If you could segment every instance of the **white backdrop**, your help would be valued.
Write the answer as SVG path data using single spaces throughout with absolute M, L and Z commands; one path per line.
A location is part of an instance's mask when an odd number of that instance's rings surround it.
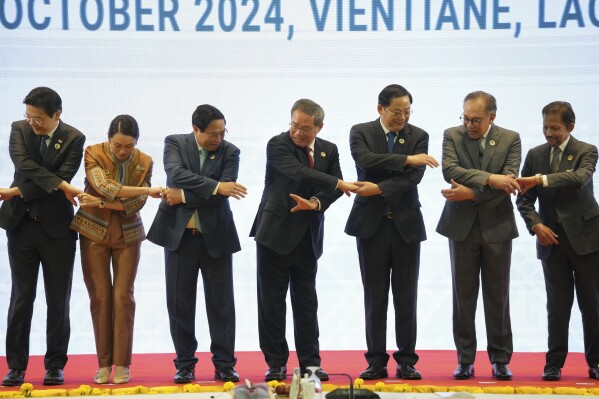
M 13 168 L 7 151 L 11 121 L 23 118 L 23 97 L 35 86 L 51 86 L 63 97 L 63 120 L 85 132 L 88 145 L 105 140 L 108 124 L 115 115 L 128 112 L 138 120 L 142 132 L 137 146 L 155 160 L 154 186 L 166 184 L 162 164 L 163 138 L 169 134 L 191 132 L 191 115 L 198 104 L 212 103 L 226 115 L 228 139 L 241 149 L 240 182 L 249 188 L 247 199 L 231 201 L 243 249 L 233 257 L 237 316 L 237 350 L 258 350 L 254 240 L 247 237 L 262 194 L 267 139 L 288 128 L 290 107 L 297 98 L 307 97 L 321 104 L 326 111 L 325 125 L 319 136 L 338 144 L 345 180 L 357 178 L 347 139 L 351 125 L 376 118 L 377 93 L 390 82 L 404 85 L 414 96 L 412 123 L 430 133 L 430 154 L 440 160 L 443 129 L 459 124 L 464 94 L 478 89 L 493 93 L 498 101 L 497 125 L 519 131 L 524 152 L 543 141 L 540 110 L 551 100 L 569 100 L 577 115 L 575 137 L 599 145 L 597 98 L 599 87 L 599 2 L 592 0 L 135 0 L 8 0 L 0 2 L 0 188 L 11 185 Z M 322 350 L 365 349 L 362 294 L 355 240 L 342 232 L 353 200 L 343 196 L 326 212 L 325 252 L 319 263 L 317 283 Z M 419 189 L 429 239 L 423 243 L 419 288 L 418 349 L 453 349 L 450 266 L 446 239 L 434 232 L 444 201 L 439 191 L 446 186 L 440 168 L 427 170 Z M 541 267 L 531 238 L 518 215 L 520 237 L 514 241 L 511 284 L 512 319 L 515 351 L 544 351 L 546 347 L 545 291 Z M 173 352 L 166 310 L 162 248 L 145 241 L 136 286 L 137 309 L 133 352 Z M 71 306 L 71 353 L 95 353 L 87 293 L 76 261 Z M 5 355 L 4 340 L 11 283 L 4 234 L 0 236 L 0 355 Z M 43 288 L 40 280 L 31 336 L 31 354 L 45 353 L 45 306 Z M 199 294 L 196 325 L 200 351 L 210 350 L 203 298 Z M 571 324 L 570 350 L 583 351 L 580 316 L 575 307 Z M 158 200 L 149 199 L 141 214 L 148 229 L 155 214 Z M 482 302 L 477 320 L 479 349 L 486 348 Z M 388 329 L 388 348 L 394 348 L 394 330 Z M 82 187 L 84 174 L 80 171 L 72 183 Z M 288 316 L 288 339 L 293 346 L 292 322 Z M 387 324 L 393 326 L 392 310 Z

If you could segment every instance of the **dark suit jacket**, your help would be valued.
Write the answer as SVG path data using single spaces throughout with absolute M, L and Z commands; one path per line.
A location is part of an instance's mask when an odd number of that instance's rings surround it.
M 148 240 L 171 251 L 178 248 L 187 224 L 195 210 L 199 210 L 201 227 L 207 250 L 213 258 L 219 258 L 241 250 L 228 196 L 212 195 L 218 183 L 236 181 L 238 176 L 240 150 L 228 141 L 223 141 L 216 151 L 208 153 L 200 173 L 199 151 L 194 133 L 166 136 L 163 160 L 167 177 L 167 186 L 184 190 L 186 202 L 170 207 L 165 201 L 161 201 L 157 214 L 147 235 Z
M 429 136 L 424 130 L 409 124 L 398 134 L 393 152 L 389 155 L 385 134 L 379 119 L 374 121 L 353 126 L 350 132 L 350 149 L 356 164 L 358 180 L 377 183 L 383 192 L 383 196 L 356 197 L 345 228 L 347 234 L 361 238 L 369 238 L 375 234 L 383 218 L 386 209 L 392 211 L 394 216 L 393 221 L 402 238 L 409 243 L 424 241 L 426 236 L 417 187 L 425 173 L 425 167 L 407 167 L 405 163 L 408 155 L 427 153 Z M 404 139 L 403 144 L 398 141 Z
M 19 187 L 23 197 L 17 196 L 3 202 L 0 211 L 0 227 L 9 230 L 14 229 L 19 223 L 28 209 L 35 210 L 35 216 L 39 216 L 45 233 L 50 237 L 56 239 L 70 237 L 76 238 L 76 233 L 68 228 L 74 213 L 74 207 L 65 196 L 63 190 L 54 190 L 63 180 L 70 182 L 81 165 L 85 136 L 77 129 L 60 121 L 43 159 L 39 151 L 40 139 L 25 120 L 12 123 L 9 146 L 9 152 L 15 168 L 14 179 L 10 187 Z
M 337 147 L 331 142 L 316 138 L 314 148 L 314 169 L 309 169 L 307 157 L 303 149 L 295 146 L 286 131 L 268 140 L 267 149 L 267 157 L 265 185 L 261 201 L 250 235 L 259 243 L 282 255 L 290 253 L 298 244 L 308 228 L 311 230 L 314 255 L 317 260 L 322 253 L 324 213 L 330 205 L 342 195 L 341 190 L 335 190 L 338 180 L 342 178 Z M 297 203 L 289 196 L 292 193 L 304 198 L 317 197 L 321 206 L 320 211 L 309 211 L 289 212 Z
M 479 155 L 478 142 L 468 138 L 465 126 L 459 126 L 448 129 L 444 132 L 442 162 L 442 169 L 445 180 L 449 183 L 451 179 L 474 190 L 476 197 L 476 201 L 446 201 L 436 232 L 456 241 L 463 241 L 468 235 L 478 215 L 480 222 L 482 237 L 488 243 L 500 243 L 514 238 L 518 236 L 511 198 L 502 191 L 484 184 L 491 174 L 511 175 L 518 176 L 521 159 L 521 144 L 519 134 L 492 124 L 482 160 Z
M 548 187 L 536 186 L 530 189 L 525 193 L 518 196 L 516 203 L 529 231 L 533 234 L 532 227 L 538 223 L 542 223 L 554 231 L 557 219 L 562 226 L 574 251 L 580 255 L 586 255 L 593 252 L 599 251 L 599 208 L 593 190 L 593 178 L 598 158 L 597 147 L 578 140 L 570 135 L 570 139 L 562 155 L 559 173 L 549 174 L 551 146 L 547 143 L 529 150 L 522 171 L 522 177 L 532 176 L 538 173 L 547 175 Z M 547 259 L 553 246 L 542 246 L 537 241 L 537 257 L 542 260 Z M 539 213 L 535 209 L 535 203 L 538 198 L 539 204 Z

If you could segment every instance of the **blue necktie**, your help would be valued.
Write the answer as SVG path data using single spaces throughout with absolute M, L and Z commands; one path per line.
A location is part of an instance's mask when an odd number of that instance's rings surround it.
M 46 139 L 49 137 L 46 135 L 41 135 L 40 138 L 40 145 L 39 150 L 42 157 L 43 158 L 47 150 Z
M 388 152 L 391 153 L 393 152 L 394 146 L 395 136 L 396 138 L 397 133 L 393 132 L 388 132 L 387 134 L 386 132 L 387 140 Z

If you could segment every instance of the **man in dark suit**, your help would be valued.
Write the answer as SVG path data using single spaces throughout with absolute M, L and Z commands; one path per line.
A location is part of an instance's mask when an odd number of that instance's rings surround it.
M 286 299 L 288 287 L 291 291 L 291 301 L 293 312 L 296 350 L 303 375 L 307 367 L 320 366 L 321 360 L 319 352 L 317 311 L 318 305 L 315 284 L 318 260 L 322 253 L 324 220 L 324 211 L 343 194 L 358 187 L 342 180 L 338 151 L 336 145 L 316 137 L 323 127 L 324 111 L 319 105 L 310 100 L 300 99 L 292 106 L 290 129 L 270 139 L 267 145 L 267 157 L 265 185 L 260 205 L 250 234 L 257 243 L 258 318 L 260 346 L 269 368 L 265 375 L 266 381 L 286 379 L 289 350 L 285 337 Z M 320 368 L 315 373 L 322 380 L 328 380 L 328 374 Z
M 513 350 L 509 303 L 509 289 L 511 254 L 511 240 L 518 236 L 512 204 L 510 197 L 518 187 L 516 180 L 521 160 L 521 145 L 518 133 L 494 125 L 497 107 L 495 98 L 487 93 L 479 91 L 468 94 L 465 98 L 462 117 L 463 125 L 448 129 L 444 132 L 442 162 L 442 169 L 445 180 L 453 186 L 441 191 L 446 200 L 436 231 L 449 238 L 453 291 L 453 332 L 458 358 L 458 366 L 453 374 L 455 379 L 468 379 L 474 376 L 474 364 L 476 353 L 475 315 L 481 280 L 488 346 L 487 350 L 492 367 L 492 377 L 499 380 L 510 380 L 513 376 L 508 366 Z
M 26 105 L 25 120 L 12 123 L 9 145 L 9 152 L 15 168 L 14 180 L 10 188 L 0 189 L 0 198 L 3 202 L 0 211 L 0 226 L 6 230 L 12 282 L 12 289 L 8 315 L 6 338 L 6 355 L 9 371 L 1 384 L 5 386 L 19 386 L 23 383 L 29 359 L 29 339 L 40 264 L 42 265 L 47 307 L 47 349 L 44 360 L 46 371 L 43 381 L 43 385 L 59 385 L 64 383 L 63 369 L 67 361 L 67 353 L 70 334 L 69 307 L 77 234 L 69 228 L 74 212 L 75 196 L 82 191 L 73 188 L 69 183 L 80 167 L 85 137 L 80 131 L 61 121 L 62 102 L 60 97 L 53 89 L 39 87 L 32 90 L 23 101 Z
M 426 166 L 437 167 L 439 162 L 427 154 L 429 135 L 423 130 L 408 123 L 411 112 L 412 96 L 403 86 L 393 84 L 384 88 L 379 95 L 377 110 L 380 117 L 373 121 L 353 126 L 350 132 L 350 149 L 356 164 L 359 188 L 345 229 L 345 233 L 356 237 L 364 292 L 367 351 L 365 355 L 369 367 L 359 375 L 362 379 L 370 380 L 388 377 L 387 364 L 389 357 L 386 351 L 386 331 L 389 285 L 392 289 L 395 313 L 395 327 L 397 350 L 393 355 L 397 363 L 396 377 L 411 380 L 421 379 L 421 374 L 413 367 L 419 359 L 415 351 L 416 337 L 417 292 L 420 258 L 420 242 L 426 239 L 425 227 L 421 211 L 417 186 L 423 177 Z
M 240 245 L 228 198 L 232 197 L 238 199 L 245 197 L 246 187 L 236 182 L 238 175 L 240 149 L 224 139 L 226 131 L 224 115 L 216 107 L 206 104 L 197 107 L 192 117 L 193 133 L 167 136 L 165 140 L 164 161 L 168 187 L 163 194 L 163 199 L 147 236 L 149 241 L 164 247 L 166 270 L 166 291 L 171 333 L 177 356 L 174 361 L 177 371 L 173 381 L 177 383 L 189 383 L 195 381 L 195 373 L 197 341 L 195 333 L 196 298 L 198 274 L 202 273 L 207 316 L 211 339 L 212 360 L 214 367 L 214 378 L 223 381 L 239 382 L 239 376 L 235 370 L 236 359 L 234 355 L 235 337 L 235 314 L 232 267 L 232 254 L 240 250 Z
M 575 115 L 570 103 L 557 101 L 545 106 L 542 111 L 544 136 L 548 142 L 529 150 L 522 171 L 522 178 L 516 179 L 522 188 L 516 202 L 530 233 L 537 236 L 537 255 L 543 266 L 547 296 L 548 328 L 548 349 L 542 380 L 558 381 L 568 352 L 568 329 L 575 291 L 582 317 L 584 338 L 585 356 L 588 366 L 589 378 L 599 379 L 599 268 L 599 208 L 593 190 L 593 179 L 598 157 L 597 147 L 578 140 L 571 135 L 575 122 Z M 538 198 L 539 212 L 534 208 Z

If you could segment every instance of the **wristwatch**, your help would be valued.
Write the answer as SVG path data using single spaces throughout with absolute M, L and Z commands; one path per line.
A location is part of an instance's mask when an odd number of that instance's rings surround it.
M 106 204 L 104 200 L 102 199 L 100 199 L 98 206 L 100 208 L 104 208 Z

